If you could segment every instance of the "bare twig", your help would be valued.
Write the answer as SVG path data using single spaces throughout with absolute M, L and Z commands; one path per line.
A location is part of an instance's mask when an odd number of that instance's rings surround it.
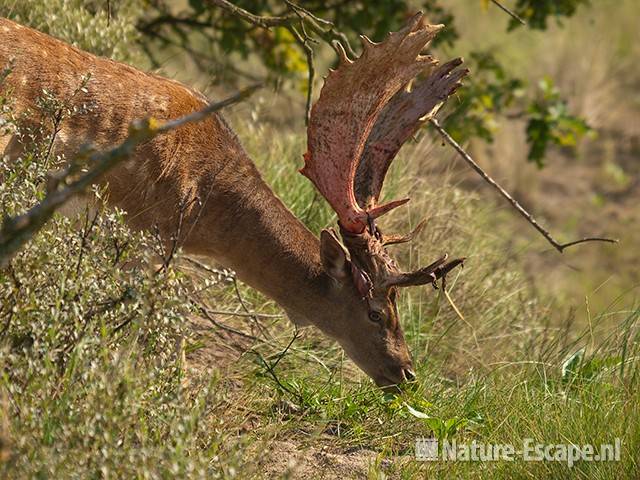
M 239 336 L 255 341 L 262 342 L 266 341 L 262 339 L 253 335 L 248 334 L 222 323 L 217 321 L 210 313 L 211 312 L 197 303 L 197 307 L 204 317 L 208 320 L 215 326 L 222 329 Z
M 277 314 L 264 314 L 251 311 L 252 312 L 237 312 L 233 311 L 211 310 L 206 310 L 211 314 L 232 316 L 243 317 L 273 318 L 271 319 L 279 318 L 283 318 L 285 315 Z
M 491 0 L 493 4 L 494 4 L 498 7 L 517 21 L 523 25 L 527 25 L 526 21 L 523 19 L 513 11 L 506 7 L 496 0 Z
M 532 215 L 528 212 L 503 188 L 484 171 L 462 147 L 442 128 L 437 119 L 433 118 L 429 120 L 447 143 L 452 146 L 467 163 L 474 170 L 488 183 L 495 189 L 535 228 L 536 228 L 553 247 L 561 253 L 567 248 L 582 243 L 599 241 L 598 242 L 618 243 L 618 239 L 613 239 L 602 237 L 587 237 L 566 243 L 560 243 L 543 227 L 538 223 Z
M 246 314 L 252 321 L 255 326 L 265 337 L 269 336 L 267 331 L 262 325 L 259 320 L 257 315 L 256 315 L 250 310 L 241 294 L 238 283 L 237 278 L 233 277 L 232 281 L 234 288 L 235 295 L 239 302 L 242 308 Z
M 317 17 L 309 11 L 289 1 L 285 2 L 293 12 L 289 14 L 280 16 L 262 16 L 256 15 L 226 0 L 208 0 L 208 3 L 219 7 L 225 10 L 229 13 L 239 18 L 263 29 L 269 29 L 273 27 L 288 27 L 303 18 L 309 28 L 326 42 L 333 46 L 333 41 L 339 41 L 350 56 L 356 57 L 356 54 L 350 45 L 348 39 L 344 33 L 337 30 L 334 24 L 328 20 Z
M 99 210 L 96 211 L 90 223 L 89 220 L 89 208 L 87 207 L 85 211 L 85 222 L 84 227 L 81 232 L 81 240 L 80 251 L 78 256 L 78 260 L 76 266 L 76 276 L 80 275 L 79 274 L 87 241 L 90 234 L 92 230 L 96 225 L 99 214 Z
M 294 334 L 288 344 L 282 352 L 278 354 L 276 361 L 272 364 L 271 363 L 271 368 L 274 369 L 279 363 L 289 350 L 292 346 L 294 342 L 298 339 L 300 335 L 299 331 L 296 326 L 294 330 Z
M 135 317 L 135 312 L 130 314 L 126 317 L 126 318 L 111 331 L 111 335 L 114 335 L 127 326 L 132 322 Z
M 112 262 L 112 266 L 113 266 L 117 265 L 120 260 L 121 257 L 125 250 L 129 245 L 129 241 L 125 241 L 121 243 L 115 238 L 111 240 L 114 247 L 115 253 L 114 259 Z
M 283 16 L 262 16 L 256 15 L 226 0 L 208 0 L 208 3 L 220 7 L 233 15 L 242 19 L 254 25 L 265 29 L 269 29 L 273 27 L 286 26 L 297 20 L 297 16 L 295 14 L 291 14 Z
M 617 243 L 620 241 L 617 239 L 613 239 L 605 237 L 584 237 L 584 238 L 565 243 L 560 245 L 559 251 L 562 252 L 561 248 L 564 249 L 576 245 L 583 243 L 592 242 L 602 242 L 613 243 Z M 559 248 L 554 243 L 554 247 Z
M 294 36 L 296 40 L 301 46 L 305 52 L 307 61 L 308 71 L 308 82 L 305 112 L 305 123 L 308 127 L 311 113 L 313 90 L 313 86 L 315 75 L 314 54 L 313 50 L 309 44 L 309 40 L 308 37 L 303 37 L 293 26 L 288 29 Z
M 245 313 L 249 314 L 251 313 L 240 292 L 238 284 L 237 279 L 236 277 L 233 277 L 232 281 L 234 288 L 234 290 L 236 297 Z
M 198 309 L 209 314 L 226 315 L 250 318 L 252 319 L 256 327 L 266 338 L 268 333 L 260 323 L 258 318 L 282 318 L 283 315 L 262 314 L 250 310 L 241 294 L 237 279 L 234 273 L 225 269 L 219 269 L 213 268 L 195 259 L 185 256 L 184 259 L 207 272 L 223 278 L 231 282 L 234 288 L 234 292 L 243 312 L 223 311 L 219 311 L 208 309 L 198 302 Z M 264 338 L 259 340 L 266 341 Z
M 249 351 L 255 354 L 259 359 L 276 384 L 283 390 L 295 397 L 303 404 L 304 398 L 299 393 L 294 391 L 282 383 L 276 374 L 275 369 L 282 359 L 288 352 L 297 338 L 299 338 L 299 330 L 296 328 L 290 341 L 283 351 L 278 354 L 276 359 L 272 364 L 268 361 L 257 351 L 253 349 Z
M 337 52 L 335 41 L 340 42 L 348 54 L 353 58 L 358 56 L 351 46 L 346 34 L 336 29 L 334 24 L 330 21 L 316 16 L 308 10 L 288 0 L 284 2 L 298 15 L 300 19 L 306 21 L 309 28 L 333 48 Z
M 50 139 L 45 156 L 45 165 L 48 166 L 51 155 L 55 141 L 62 128 L 61 125 L 63 119 L 64 111 L 62 107 L 56 110 L 56 112 L 52 115 L 53 131 L 50 137 Z
M 25 213 L 13 218 L 9 217 L 5 218 L 0 232 L 0 266 L 4 267 L 18 250 L 53 216 L 54 212 L 71 198 L 95 183 L 107 172 L 113 168 L 121 161 L 131 156 L 135 148 L 141 143 L 149 140 L 158 135 L 192 122 L 196 122 L 221 109 L 244 99 L 253 93 L 260 85 L 253 85 L 219 102 L 212 103 L 200 111 L 163 123 L 153 119 L 148 119 L 134 122 L 130 127 L 128 137 L 119 145 L 104 152 L 94 152 L 89 148 L 84 148 L 70 165 L 57 176 L 58 180 L 67 178 L 78 170 L 80 164 L 84 163 L 90 165 L 89 170 L 62 189 L 49 192 L 43 200 Z
M 171 246 L 169 251 L 165 256 L 163 253 L 163 262 L 160 268 L 156 271 L 156 275 L 162 271 L 166 272 L 178 249 L 184 221 L 185 212 L 190 208 L 192 204 L 197 202 L 199 198 L 195 197 L 188 203 L 181 202 L 175 231 L 171 238 Z

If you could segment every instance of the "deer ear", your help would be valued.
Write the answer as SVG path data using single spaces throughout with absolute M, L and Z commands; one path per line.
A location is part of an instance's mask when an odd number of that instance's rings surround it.
M 323 266 L 327 274 L 335 280 L 340 282 L 344 282 L 348 280 L 350 275 L 350 264 L 347 252 L 345 248 L 338 239 L 334 231 L 325 229 L 321 231 L 320 240 L 320 255 Z

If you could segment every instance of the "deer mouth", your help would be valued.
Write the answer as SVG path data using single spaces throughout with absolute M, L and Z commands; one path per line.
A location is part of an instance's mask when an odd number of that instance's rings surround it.
M 373 378 L 376 385 L 384 390 L 399 390 L 399 388 L 416 381 L 416 375 L 412 369 L 407 367 L 402 367 L 398 373 L 388 371 L 376 376 Z

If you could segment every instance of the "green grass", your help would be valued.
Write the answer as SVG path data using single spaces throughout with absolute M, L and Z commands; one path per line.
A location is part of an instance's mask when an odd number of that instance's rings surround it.
M 275 303 L 221 275 L 202 270 L 182 258 L 166 273 L 150 276 L 144 267 L 113 268 L 118 245 L 128 243 L 124 261 L 155 248 L 153 237 L 134 235 L 125 228 L 120 215 L 102 213 L 85 241 L 71 221 L 58 217 L 0 276 L 3 306 L 0 394 L 3 400 L 4 474 L 12 478 L 41 477 L 260 477 L 278 470 L 269 462 L 293 452 L 281 451 L 283 442 L 292 442 L 311 456 L 326 447 L 340 455 L 365 449 L 370 478 L 440 476 L 511 478 L 633 478 L 638 468 L 638 315 L 638 308 L 618 311 L 624 297 L 590 318 L 573 317 L 551 299 L 536 299 L 520 269 L 505 254 L 505 242 L 487 229 L 494 207 L 455 187 L 446 176 L 432 177 L 428 186 L 417 175 L 429 146 L 422 142 L 404 153 L 391 173 L 387 192 L 412 190 L 412 203 L 385 222 L 384 229 L 404 231 L 428 215 L 428 228 L 414 244 L 397 248 L 397 257 L 406 268 L 426 263 L 444 251 L 469 257 L 466 267 L 450 279 L 448 291 L 465 318 L 459 318 L 441 293 L 428 288 L 407 289 L 401 297 L 402 320 L 420 380 L 398 395 L 384 394 L 362 375 L 337 346 L 313 330 L 305 330 L 288 349 L 295 330 L 282 318 L 249 319 L 218 314 L 215 321 L 254 337 L 253 341 L 212 325 L 196 334 L 187 319 L 199 313 L 195 305 L 219 311 L 250 311 L 271 315 L 282 314 Z M 417 462 L 412 458 L 415 438 L 434 436 L 442 440 L 521 445 L 526 437 L 542 443 L 606 444 L 622 438 L 621 462 L 579 462 L 570 469 L 560 462 Z M 248 125 L 251 134 L 240 131 L 265 175 L 293 210 L 316 232 L 335 219 L 296 169 L 303 142 L 297 135 L 283 136 L 261 149 L 273 132 Z M 34 189 L 25 171 L 4 188 Z M 217 346 L 230 347 L 224 357 L 209 361 L 206 352 Z M 260 462 L 256 452 L 272 452 Z
M 274 302 L 222 274 L 198 268 L 180 255 L 169 271 L 153 275 L 137 262 L 142 253 L 158 248 L 153 236 L 129 232 L 120 213 L 102 212 L 88 234 L 84 216 L 79 225 L 58 216 L 0 275 L 0 478 L 224 478 L 299 477 L 275 462 L 301 452 L 314 467 L 309 477 L 430 478 L 637 478 L 640 467 L 639 309 L 632 293 L 618 287 L 599 311 L 572 309 L 566 298 L 573 285 L 552 282 L 535 292 L 530 280 L 545 275 L 541 269 L 527 270 L 521 261 L 527 247 L 513 244 L 495 225 L 507 215 L 486 198 L 457 187 L 458 176 L 433 168 L 430 158 L 450 158 L 450 152 L 424 139 L 402 153 L 384 190 L 388 198 L 410 191 L 412 202 L 381 221 L 384 231 L 408 231 L 426 216 L 430 221 L 418 241 L 393 250 L 405 268 L 426 264 L 443 253 L 469 257 L 465 268 L 450 277 L 448 290 L 465 319 L 459 318 L 441 292 L 425 288 L 406 289 L 399 301 L 403 327 L 415 361 L 419 380 L 396 396 L 379 391 L 344 355 L 336 345 L 312 329 L 303 330 L 289 347 L 295 332 Z M 234 118 L 237 131 L 265 177 L 288 206 L 315 232 L 336 222 L 333 214 L 298 170 L 305 144 L 302 125 L 294 133 L 256 120 L 248 121 L 244 104 Z M 520 446 L 527 437 L 541 443 L 602 444 L 622 439 L 621 462 L 579 462 L 571 468 L 561 462 L 416 462 L 413 456 L 416 437 Z M 16 165 L 1 164 L 11 180 L 0 186 L 3 213 L 15 213 L 32 203 L 46 173 L 35 155 Z M 256 319 L 219 314 L 213 317 L 218 326 L 203 319 L 195 329 L 192 319 L 201 315 L 199 307 L 228 312 L 250 311 L 269 316 Z M 355 470 L 341 463 L 329 470 L 320 455 L 326 449 L 346 462 L 352 453 L 364 457 L 364 465 Z M 121 44 L 112 37 L 101 40 L 106 51 Z M 485 30 L 469 32 L 470 41 Z
M 383 453 L 370 473 L 406 476 L 439 472 L 443 475 L 552 478 L 571 476 L 578 478 L 633 478 L 638 466 L 638 323 L 639 309 L 618 310 L 628 299 L 619 297 L 606 311 L 589 319 L 570 316 L 551 302 L 546 304 L 534 299 L 521 273 L 499 254 L 502 242 L 484 230 L 492 210 L 481 207 L 477 199 L 446 184 L 414 195 L 412 208 L 392 221 L 393 228 L 407 228 L 418 219 L 414 211 L 433 212 L 427 233 L 407 251 L 399 253 L 403 261 L 417 265 L 440 253 L 436 246 L 471 257 L 465 270 L 450 283 L 450 292 L 466 319 L 459 320 L 441 294 L 425 289 L 407 290 L 402 299 L 403 324 L 416 361 L 420 381 L 400 396 L 382 395 L 367 379 L 353 383 L 354 368 L 330 345 L 318 353 L 316 336 L 297 344 L 302 351 L 288 352 L 273 372 L 258 364 L 253 379 L 245 377 L 248 389 L 260 391 L 256 411 L 263 411 L 262 429 L 253 430 L 257 438 L 295 439 L 305 445 L 339 445 L 342 449 L 367 448 Z M 475 441 L 521 446 L 525 437 L 541 443 L 612 443 L 616 437 L 622 439 L 622 460 L 618 463 L 579 463 L 570 469 L 561 463 L 500 462 L 481 465 L 470 463 L 420 464 L 411 460 L 414 438 L 431 435 L 454 438 L 459 442 Z M 282 169 L 281 164 L 295 163 L 295 155 L 276 147 L 261 162 L 262 170 L 277 177 L 274 183 L 282 196 L 311 196 L 292 166 Z M 418 151 L 404 156 L 393 171 L 391 189 L 407 189 L 420 166 Z M 573 371 L 563 373 L 566 361 L 578 352 L 583 352 Z M 425 413 L 429 419 L 417 418 L 410 409 Z M 281 157 L 277 170 L 268 167 Z M 289 342 L 286 337 L 281 340 L 281 349 Z M 314 229 L 325 224 L 310 222 Z M 321 356 L 320 360 L 309 356 L 308 352 Z M 270 352 L 278 359 L 278 350 Z

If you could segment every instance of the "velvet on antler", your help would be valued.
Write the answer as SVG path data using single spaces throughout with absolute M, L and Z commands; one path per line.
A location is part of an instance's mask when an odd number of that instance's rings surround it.
M 402 30 L 389 34 L 384 42 L 377 44 L 362 36 L 363 54 L 354 61 L 349 59 L 341 46 L 337 44 L 341 59 L 340 65 L 335 71 L 331 71 L 326 79 L 319 99 L 312 108 L 308 130 L 308 150 L 305 154 L 305 164 L 301 172 L 310 179 L 336 212 L 342 227 L 350 232 L 359 233 L 365 229 L 370 218 L 375 218 L 407 201 L 401 200 L 378 206 L 366 211 L 358 205 L 354 191 L 354 182 L 357 167 L 369 136 L 380 113 L 391 98 L 413 78 L 427 67 L 435 63 L 432 57 L 420 55 L 421 51 L 443 26 L 423 25 L 422 14 L 416 14 Z
M 367 140 L 363 154 L 357 169 L 355 181 L 355 196 L 361 208 L 367 210 L 376 207 L 386 174 L 394 158 L 404 143 L 415 134 L 422 125 L 435 115 L 446 99 L 461 86 L 461 79 L 469 73 L 468 69 L 457 69 L 463 62 L 461 58 L 456 58 L 436 68 L 422 81 L 409 90 L 403 88 L 389 101 L 378 118 Z
M 432 283 L 462 263 L 463 259 L 448 261 L 446 255 L 430 265 L 415 272 L 402 272 L 386 251 L 385 245 L 408 241 L 421 230 L 423 222 L 411 234 L 403 236 L 382 236 L 373 219 L 408 201 L 407 199 L 378 204 L 385 175 L 399 150 L 421 125 L 434 115 L 442 104 L 460 85 L 461 80 L 469 71 L 457 68 L 463 63 L 459 58 L 437 67 L 434 58 L 420 53 L 443 26 L 424 24 L 422 14 L 416 14 L 401 31 L 390 33 L 383 42 L 376 44 L 362 36 L 363 54 L 353 62 L 339 45 L 340 65 L 335 71 L 330 71 L 317 102 L 312 108 L 308 131 L 308 149 L 304 156 L 305 164 L 301 172 L 310 179 L 337 214 L 342 238 L 349 253 L 354 283 L 365 297 L 385 296 L 391 288 Z M 412 80 L 427 70 L 429 74 L 410 88 Z

